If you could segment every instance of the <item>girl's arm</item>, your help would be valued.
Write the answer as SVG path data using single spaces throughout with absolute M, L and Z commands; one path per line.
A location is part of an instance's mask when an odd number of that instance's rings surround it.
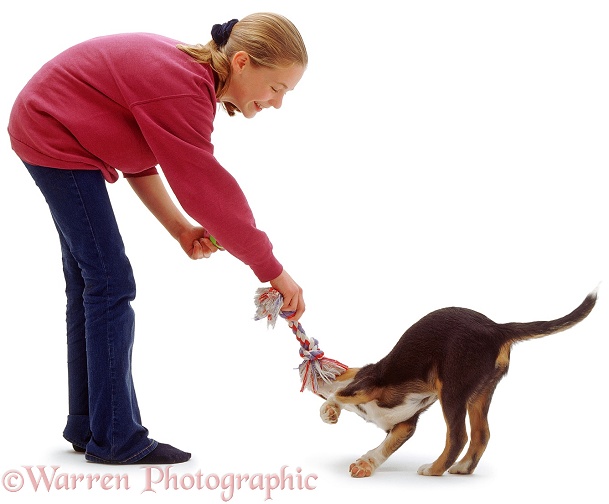
M 207 258 L 218 250 L 209 239 L 209 235 L 203 227 L 192 225 L 175 205 L 158 174 L 135 177 L 128 177 L 127 179 L 133 189 L 145 205 L 174 238 L 178 240 L 184 251 L 193 259 Z M 271 285 L 282 293 L 284 300 L 282 310 L 295 312 L 289 319 L 297 322 L 305 310 L 305 306 L 302 289 L 284 269 L 280 275 L 270 281 Z
M 173 202 L 162 181 L 158 174 L 127 178 L 130 185 L 145 205 L 170 234 L 175 239 L 179 242 L 182 248 L 190 258 L 195 259 L 208 258 L 214 252 L 218 250 L 211 242 L 204 228 L 199 226 L 193 226 Z

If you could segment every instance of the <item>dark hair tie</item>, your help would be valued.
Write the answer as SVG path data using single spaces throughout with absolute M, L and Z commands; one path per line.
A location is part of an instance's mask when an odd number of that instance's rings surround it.
M 228 41 L 231 32 L 234 26 L 238 21 L 238 19 L 233 19 L 225 23 L 213 25 L 211 32 L 212 38 L 218 47 L 224 46 Z

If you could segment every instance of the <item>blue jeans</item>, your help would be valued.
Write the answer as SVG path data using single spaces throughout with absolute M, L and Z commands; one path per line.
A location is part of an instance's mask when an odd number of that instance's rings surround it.
M 66 440 L 86 450 L 85 459 L 94 462 L 119 464 L 137 462 L 156 448 L 157 442 L 149 438 L 147 429 L 142 426 L 132 376 L 131 368 L 135 318 L 131 303 L 135 297 L 135 281 L 109 198 L 104 178 L 100 171 L 68 170 L 34 166 L 24 163 L 47 201 L 59 235 L 66 286 L 67 305 L 66 314 L 69 406 L 67 424 L 63 434 Z

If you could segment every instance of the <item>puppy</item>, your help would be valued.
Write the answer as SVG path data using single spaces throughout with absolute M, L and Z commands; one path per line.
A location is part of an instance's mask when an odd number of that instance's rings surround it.
M 595 305 L 597 296 L 594 290 L 573 312 L 556 320 L 525 323 L 496 323 L 485 316 L 469 309 L 452 307 L 438 310 L 425 316 L 406 331 L 388 355 L 375 364 L 366 365 L 360 369 L 350 368 L 332 382 L 320 382 L 318 393 L 325 400 L 320 410 L 322 421 L 332 424 L 336 423 L 343 408 L 352 411 L 387 432 L 386 438 L 378 447 L 365 454 L 349 467 L 352 477 L 369 477 L 393 453 L 413 435 L 420 415 L 439 399 L 447 427 L 445 448 L 435 462 L 419 467 L 418 474 L 438 477 L 447 471 L 453 474 L 472 474 L 487 446 L 490 434 L 487 417 L 493 393 L 498 383 L 508 371 L 511 347 L 515 343 L 552 334 L 568 329 L 586 318 Z M 466 413 L 469 417 L 471 438 L 468 450 L 459 462 L 455 462 L 467 443 Z

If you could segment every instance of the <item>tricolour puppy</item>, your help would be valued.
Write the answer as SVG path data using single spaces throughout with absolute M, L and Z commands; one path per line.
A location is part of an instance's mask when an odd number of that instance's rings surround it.
M 320 382 L 318 393 L 325 401 L 320 410 L 322 419 L 328 423 L 336 423 L 342 409 L 351 410 L 388 433 L 382 444 L 365 454 L 349 467 L 352 477 L 368 477 L 414 433 L 419 416 L 436 401 L 440 401 L 447 427 L 445 448 L 437 460 L 418 469 L 418 474 L 440 476 L 447 470 L 453 474 L 472 474 L 487 446 L 490 434 L 487 417 L 493 393 L 498 383 L 508 370 L 511 346 L 515 343 L 563 331 L 582 321 L 593 309 L 597 298 L 595 290 L 573 312 L 557 320 L 525 323 L 496 323 L 485 316 L 469 309 L 452 307 L 438 310 L 425 316 L 406 331 L 389 354 L 378 362 L 360 368 L 350 368 L 331 383 Z M 455 462 L 467 443 L 466 414 L 469 415 L 471 438 L 468 450 L 460 461 Z

